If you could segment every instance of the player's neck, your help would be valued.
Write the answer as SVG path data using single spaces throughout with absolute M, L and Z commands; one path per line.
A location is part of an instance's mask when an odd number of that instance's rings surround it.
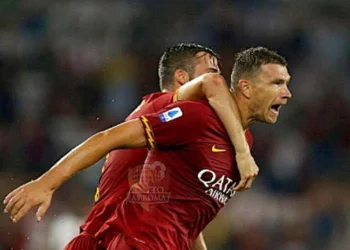
M 180 89 L 181 85 L 175 82 L 173 84 L 162 89 L 162 92 L 175 92 L 179 87 Z
M 241 118 L 242 126 L 244 130 L 246 129 L 255 122 L 255 120 L 250 114 L 249 107 L 247 104 L 247 100 L 241 95 L 237 92 L 231 92 L 231 94 L 235 102 L 240 113 Z

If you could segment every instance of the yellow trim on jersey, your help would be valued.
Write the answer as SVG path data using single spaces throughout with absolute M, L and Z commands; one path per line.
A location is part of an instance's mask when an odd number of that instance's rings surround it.
M 105 165 L 107 162 L 109 158 L 110 154 L 108 153 L 105 158 L 105 160 L 104 164 L 101 169 L 101 173 L 103 173 L 105 169 Z
M 141 121 L 144 125 L 145 126 L 145 130 L 147 137 L 148 142 L 151 148 L 151 149 L 155 149 L 156 148 L 154 136 L 153 138 L 153 132 L 151 127 L 147 118 L 143 116 L 141 116 Z
M 96 191 L 94 197 L 94 201 L 97 202 L 99 200 L 100 196 L 100 192 L 98 187 L 97 186 Z
M 178 92 L 177 90 L 174 94 L 173 98 L 173 102 L 179 101 L 178 100 Z

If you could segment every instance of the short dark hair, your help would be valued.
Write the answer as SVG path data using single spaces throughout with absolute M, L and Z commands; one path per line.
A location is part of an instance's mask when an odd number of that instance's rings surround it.
M 194 72 L 196 64 L 195 57 L 197 53 L 201 52 L 205 52 L 217 58 L 219 62 L 219 68 L 220 66 L 220 57 L 211 49 L 207 47 L 198 44 L 192 43 L 180 43 L 168 49 L 163 53 L 159 62 L 158 72 L 160 84 L 160 88 L 163 89 L 169 87 L 173 82 L 174 74 L 177 69 L 182 69 L 187 71 L 191 76 Z
M 262 65 L 270 63 L 278 64 L 283 66 L 287 66 L 286 59 L 281 56 L 276 52 L 268 49 L 264 47 L 254 47 L 247 49 L 237 53 L 235 56 L 234 64 L 231 75 L 231 88 L 235 88 L 237 85 L 240 78 L 244 75 L 248 74 L 253 75 L 259 70 Z

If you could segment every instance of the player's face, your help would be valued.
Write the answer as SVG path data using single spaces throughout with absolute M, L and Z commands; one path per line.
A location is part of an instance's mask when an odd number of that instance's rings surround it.
M 256 120 L 263 122 L 274 124 L 277 120 L 280 110 L 283 105 L 287 104 L 288 99 L 292 97 L 290 90 L 288 88 L 288 84 L 290 80 L 290 76 L 286 67 L 278 64 L 266 64 L 261 66 L 251 85 L 252 89 L 251 103 L 250 107 L 251 111 L 254 115 Z
M 196 54 L 196 64 L 194 73 L 190 76 L 190 80 L 191 80 L 197 77 L 206 73 L 221 73 L 218 63 L 218 62 L 217 58 L 205 52 L 200 52 Z

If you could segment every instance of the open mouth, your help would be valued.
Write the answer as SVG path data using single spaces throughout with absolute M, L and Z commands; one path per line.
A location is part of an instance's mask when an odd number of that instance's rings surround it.
M 277 104 L 271 106 L 271 110 L 275 113 L 278 113 L 280 109 L 282 106 L 283 105 Z

